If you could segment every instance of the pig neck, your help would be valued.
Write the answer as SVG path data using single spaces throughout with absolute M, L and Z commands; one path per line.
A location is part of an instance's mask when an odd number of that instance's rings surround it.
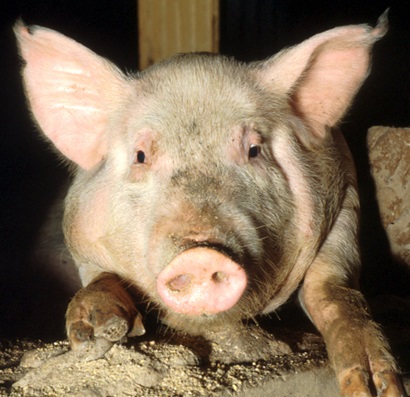
M 289 137 L 282 136 L 274 147 L 274 154 L 288 181 L 289 187 L 293 194 L 295 211 L 294 220 L 294 242 L 292 252 L 288 252 L 280 265 L 281 271 L 276 280 L 276 289 L 272 299 L 264 309 L 263 314 L 271 312 L 286 302 L 292 293 L 298 288 L 308 269 L 316 257 L 327 235 L 331 229 L 341 209 L 345 198 L 343 193 L 348 185 L 356 185 L 354 169 L 351 157 L 344 139 L 339 130 L 333 130 L 329 135 L 329 139 L 319 150 L 324 152 L 319 154 L 314 151 L 306 151 L 306 157 L 289 154 L 294 152 L 294 147 Z M 335 190 L 341 194 L 334 194 Z M 305 165 L 309 163 L 309 169 Z

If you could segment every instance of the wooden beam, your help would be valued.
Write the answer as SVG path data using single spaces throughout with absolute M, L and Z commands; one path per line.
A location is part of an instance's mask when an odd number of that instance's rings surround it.
M 219 48 L 219 0 L 138 0 L 139 46 L 139 66 L 141 70 L 171 55 L 182 52 L 193 52 L 197 51 L 218 52 Z

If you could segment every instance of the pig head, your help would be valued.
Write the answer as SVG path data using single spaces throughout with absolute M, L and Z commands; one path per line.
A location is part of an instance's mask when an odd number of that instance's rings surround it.
M 388 30 L 385 15 L 375 29 L 362 25 L 341 27 L 322 33 L 263 62 L 244 64 L 219 55 L 203 54 L 179 54 L 135 75 L 126 75 L 112 64 L 71 39 L 49 29 L 16 24 L 15 30 L 24 64 L 23 77 L 30 108 L 39 127 L 64 157 L 76 165 L 74 181 L 67 198 L 64 225 L 67 243 L 77 265 L 84 286 L 70 303 L 67 313 L 67 331 L 73 349 L 80 351 L 100 344 L 102 352 L 125 335 L 138 335 L 144 332 L 141 316 L 135 307 L 131 290 L 158 309 L 165 323 L 189 333 L 196 334 L 277 309 L 300 286 L 299 298 L 306 312 L 323 335 L 343 394 L 349 396 L 371 396 L 370 375 L 380 396 L 404 396 L 397 376 L 395 364 L 383 335 L 370 318 L 363 297 L 357 289 L 360 264 L 357 237 L 359 204 L 352 160 L 342 137 L 336 128 L 368 72 L 371 47 Z

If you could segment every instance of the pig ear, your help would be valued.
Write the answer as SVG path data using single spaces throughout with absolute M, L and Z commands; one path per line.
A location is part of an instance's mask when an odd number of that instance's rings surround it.
M 125 76 L 111 63 L 80 44 L 54 31 L 39 26 L 28 29 L 21 21 L 16 23 L 14 30 L 17 38 L 21 56 L 25 65 L 22 72 L 26 92 L 33 115 L 41 129 L 61 153 L 84 169 L 90 169 L 104 158 L 108 147 L 106 134 L 107 125 L 114 109 L 118 106 L 127 89 Z
M 281 52 L 272 58 L 255 65 L 257 79 L 263 87 L 275 93 L 287 96 L 296 113 L 306 120 L 315 139 L 325 136 L 326 127 L 334 127 L 345 113 L 357 91 L 368 74 L 370 62 L 370 53 L 373 43 L 383 36 L 388 29 L 387 10 L 379 19 L 377 26 L 373 29 L 366 25 L 355 25 L 336 28 L 317 35 L 296 46 Z

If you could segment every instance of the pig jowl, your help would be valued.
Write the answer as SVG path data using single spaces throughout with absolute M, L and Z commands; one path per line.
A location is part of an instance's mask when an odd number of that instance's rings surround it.
M 218 55 L 188 54 L 175 56 L 134 75 L 126 75 L 112 64 L 76 42 L 54 31 L 40 27 L 27 28 L 20 22 L 15 25 L 15 31 L 24 65 L 22 74 L 29 104 L 37 125 L 65 158 L 77 165 L 72 186 L 66 200 L 64 227 L 68 246 L 77 265 L 84 286 L 71 301 L 66 314 L 67 331 L 72 348 L 93 358 L 100 356 L 116 341 L 127 335 L 140 335 L 145 331 L 141 318 L 128 291 L 135 287 L 145 299 L 157 306 L 165 323 L 189 333 L 200 334 L 228 323 L 233 326 L 245 318 L 274 311 L 301 285 L 299 296 L 303 307 L 323 336 L 344 396 L 370 396 L 373 386 L 380 396 L 403 396 L 404 392 L 396 375 L 397 369 L 384 337 L 369 315 L 364 299 L 357 289 L 360 260 L 357 240 L 359 207 L 354 168 L 347 148 L 337 126 L 367 74 L 372 45 L 388 30 L 385 14 L 374 29 L 366 25 L 345 26 L 322 33 L 265 61 L 245 64 Z

